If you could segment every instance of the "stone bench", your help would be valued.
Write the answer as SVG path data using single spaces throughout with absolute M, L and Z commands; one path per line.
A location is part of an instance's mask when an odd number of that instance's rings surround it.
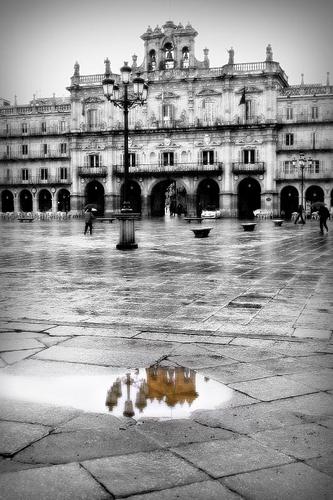
M 199 228 L 191 229 L 191 231 L 193 231 L 195 237 L 198 238 L 203 238 L 208 237 L 210 232 L 212 228 L 213 227 L 203 227 Z
M 28 218 L 18 218 L 17 220 L 21 222 L 31 222 L 35 219 L 30 217 Z
M 184 220 L 188 222 L 189 223 L 191 223 L 193 221 L 198 221 L 196 222 L 201 223 L 203 219 L 202 217 L 184 217 Z
M 241 224 L 245 232 L 246 231 L 254 231 L 256 224 L 257 223 L 244 223 L 242 224 Z
M 285 221 L 282 219 L 276 219 L 272 221 L 276 227 L 282 226 L 282 223 Z

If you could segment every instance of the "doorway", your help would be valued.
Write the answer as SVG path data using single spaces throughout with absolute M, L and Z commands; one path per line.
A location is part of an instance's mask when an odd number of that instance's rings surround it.
M 251 177 L 247 177 L 240 182 L 238 186 L 238 217 L 241 219 L 254 219 L 254 211 L 261 208 L 261 188 L 259 182 Z

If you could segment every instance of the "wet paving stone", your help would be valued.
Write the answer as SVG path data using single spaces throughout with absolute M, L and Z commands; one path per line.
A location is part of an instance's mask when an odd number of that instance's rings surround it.
M 0 455 L 11 455 L 30 444 L 38 440 L 49 433 L 50 429 L 46 427 L 39 425 L 23 423 L 2 421 L 0 424 Z
M 316 392 L 316 390 L 305 385 L 305 384 L 297 382 L 292 379 L 292 375 L 282 375 L 284 376 L 269 377 L 259 380 L 254 380 L 235 383 L 231 383 L 230 387 L 245 393 L 252 397 L 262 401 L 271 401 L 283 398 L 288 398 L 292 396 L 296 396 Z

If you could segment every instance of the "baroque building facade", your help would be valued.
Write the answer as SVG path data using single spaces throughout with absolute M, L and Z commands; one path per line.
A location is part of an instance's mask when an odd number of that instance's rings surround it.
M 217 68 L 210 68 L 208 49 L 204 49 L 203 60 L 197 60 L 195 53 L 196 30 L 189 24 L 185 26 L 168 21 L 162 27 L 148 28 L 141 38 L 144 43 L 144 60 L 139 66 L 136 55 L 132 56 L 132 75 L 139 73 L 149 84 L 148 97 L 144 106 L 133 108 L 129 114 L 129 191 L 132 208 L 144 216 L 164 216 L 166 203 L 172 198 L 183 206 L 189 214 L 196 214 L 199 204 L 204 208 L 219 208 L 225 216 L 249 218 L 257 208 L 270 214 L 289 217 L 303 199 L 309 205 L 315 201 L 322 201 L 332 208 L 333 201 L 333 85 L 312 84 L 289 85 L 287 77 L 279 63 L 274 61 L 271 46 L 267 46 L 263 61 L 252 63 L 234 63 L 234 49 L 229 50 L 227 63 Z M 56 98 L 34 99 L 27 105 L 12 104 L 2 98 L 0 105 L 0 212 L 43 212 L 80 214 L 87 203 L 97 203 L 100 215 L 120 210 L 123 193 L 123 171 L 124 149 L 123 112 L 105 99 L 102 86 L 104 74 L 82 75 L 77 62 L 68 88 L 69 96 L 63 99 Z M 302 176 L 299 166 L 300 153 L 306 157 Z M 106 73 L 111 66 L 108 58 L 105 62 Z M 120 76 L 111 72 L 117 83 Z

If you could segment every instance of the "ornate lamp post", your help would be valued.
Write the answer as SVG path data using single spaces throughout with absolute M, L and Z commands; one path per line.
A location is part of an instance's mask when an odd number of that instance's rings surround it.
M 128 130 L 128 111 L 132 108 L 146 103 L 148 92 L 148 86 L 140 76 L 138 75 L 132 79 L 133 91 L 130 95 L 128 88 L 131 80 L 130 76 L 132 71 L 127 62 L 124 62 L 124 66 L 120 69 L 122 88 L 111 77 L 110 63 L 108 59 L 105 60 L 105 77 L 102 83 L 104 95 L 113 105 L 122 109 L 124 116 L 124 172 L 123 201 L 120 215 L 118 216 L 120 223 L 120 240 L 116 247 L 122 250 L 138 248 L 135 242 L 134 220 L 138 218 L 139 214 L 134 214 L 130 205 L 128 179 L 129 175 Z
M 304 169 L 307 167 L 311 168 L 312 164 L 312 158 L 310 157 L 306 159 L 304 153 L 300 152 L 302 153 L 299 153 L 299 159 L 294 158 L 292 161 L 293 166 L 297 168 L 297 163 L 301 171 L 301 203 L 300 203 L 303 209 L 304 209 L 304 182 L 305 178 L 304 173 Z

